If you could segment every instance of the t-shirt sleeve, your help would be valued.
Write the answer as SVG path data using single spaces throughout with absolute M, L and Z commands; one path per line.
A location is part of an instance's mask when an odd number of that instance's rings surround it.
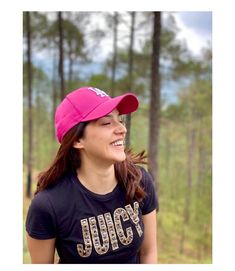
M 146 193 L 146 195 L 144 199 L 143 198 L 142 209 L 142 214 L 144 215 L 149 213 L 156 209 L 157 213 L 159 209 L 159 207 L 157 191 L 155 188 L 154 180 L 153 179 L 151 175 L 143 168 L 141 168 L 142 172 L 142 184 Z
M 32 199 L 27 215 L 26 222 L 26 230 L 30 236 L 36 239 L 47 239 L 54 238 L 56 235 L 56 220 L 54 212 L 50 201 L 46 193 L 40 192 Z

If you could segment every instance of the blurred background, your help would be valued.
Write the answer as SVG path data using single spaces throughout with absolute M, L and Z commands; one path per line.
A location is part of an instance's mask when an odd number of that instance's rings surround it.
M 132 148 L 135 153 L 146 149 L 149 159 L 148 169 L 154 178 L 159 197 L 160 209 L 158 216 L 158 237 L 159 263 L 212 263 L 212 257 L 212 53 L 211 35 L 212 31 L 212 12 L 23 12 L 23 146 L 24 205 L 23 216 L 24 256 L 23 263 L 31 263 L 26 244 L 24 227 L 26 214 L 35 189 L 38 173 L 47 167 L 59 147 L 55 137 L 54 124 L 54 113 L 57 106 L 67 93 L 82 86 L 91 86 L 100 88 L 113 97 L 129 91 L 136 93 L 140 100 L 140 109 L 125 120 L 128 129 L 127 146 Z

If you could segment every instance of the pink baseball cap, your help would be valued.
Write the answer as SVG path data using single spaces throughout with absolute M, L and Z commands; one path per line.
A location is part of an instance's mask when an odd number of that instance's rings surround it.
M 97 88 L 93 87 L 83 87 L 69 93 L 59 105 L 56 110 L 55 117 L 55 121 L 56 135 L 59 142 L 61 143 L 64 136 L 70 129 L 81 122 L 91 121 L 102 117 L 110 113 L 116 108 L 119 112 L 119 115 L 128 114 L 137 110 L 139 104 L 138 99 L 133 93 L 127 93 L 123 95 L 112 98 L 103 91 Z

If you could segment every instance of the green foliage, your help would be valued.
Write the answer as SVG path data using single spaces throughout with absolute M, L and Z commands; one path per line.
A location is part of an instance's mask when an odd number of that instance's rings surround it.
M 99 88 L 107 90 L 110 88 L 110 79 L 106 74 L 102 73 L 100 74 L 96 74 L 92 75 L 89 79 L 89 82 L 85 83 L 88 85 L 93 86 L 99 86 Z

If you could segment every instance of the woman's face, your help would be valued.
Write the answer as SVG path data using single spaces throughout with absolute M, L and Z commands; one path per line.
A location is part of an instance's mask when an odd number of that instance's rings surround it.
M 74 147 L 79 148 L 81 155 L 82 162 L 88 159 L 97 163 L 105 163 L 112 164 L 116 162 L 120 162 L 125 160 L 126 156 L 124 150 L 124 141 L 127 130 L 123 124 L 123 120 L 121 116 L 119 116 L 119 112 L 115 109 L 109 114 L 97 120 L 91 122 L 86 126 L 84 136 L 79 141 L 75 143 Z

